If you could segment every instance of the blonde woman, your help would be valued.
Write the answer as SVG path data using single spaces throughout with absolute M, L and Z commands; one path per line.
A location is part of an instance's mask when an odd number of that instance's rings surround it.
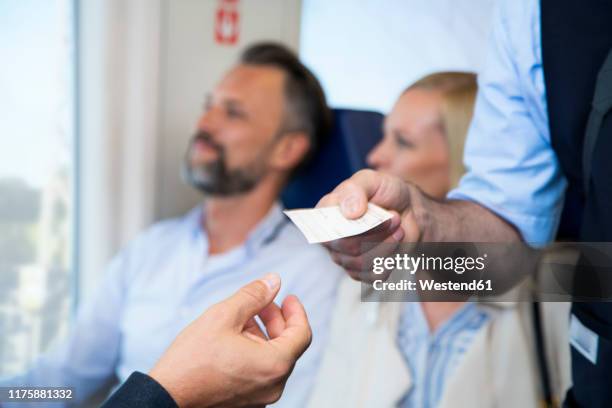
M 457 185 L 465 170 L 462 159 L 466 136 L 473 112 L 477 88 L 476 75 L 472 73 L 458 72 L 443 72 L 429 75 L 411 85 L 401 94 L 392 111 L 386 118 L 384 137 L 370 153 L 368 157 L 368 164 L 376 170 L 398 176 L 416 185 L 429 196 L 440 199 L 444 198 L 450 189 Z M 423 302 L 421 307 L 432 333 L 458 309 L 462 307 L 477 310 L 461 302 Z M 486 315 L 472 318 L 484 322 Z
M 360 284 L 347 278 L 341 285 L 333 322 L 332 335 L 310 404 L 314 407 L 521 407 L 538 407 L 542 400 L 541 372 L 537 364 L 531 318 L 531 303 L 499 303 L 483 304 L 459 302 L 421 302 L 389 303 L 361 302 Z M 470 73 L 445 72 L 430 75 L 414 83 L 402 93 L 384 122 L 384 137 L 368 156 L 369 165 L 379 171 L 393 174 L 413 183 L 433 198 L 443 198 L 458 182 L 465 171 L 462 160 L 464 143 L 472 115 L 477 89 L 476 76 Z M 569 352 L 566 341 L 568 304 L 549 304 L 543 309 L 546 335 L 545 342 L 549 371 L 554 374 L 548 382 L 555 397 L 561 398 L 569 384 Z

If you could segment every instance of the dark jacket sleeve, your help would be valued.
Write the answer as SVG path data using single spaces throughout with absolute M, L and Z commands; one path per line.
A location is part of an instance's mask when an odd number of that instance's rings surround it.
M 134 372 L 130 376 L 104 403 L 100 408 L 126 408 L 130 407 L 155 408 L 178 408 L 178 406 L 170 395 L 157 381 L 145 374 L 138 372 Z

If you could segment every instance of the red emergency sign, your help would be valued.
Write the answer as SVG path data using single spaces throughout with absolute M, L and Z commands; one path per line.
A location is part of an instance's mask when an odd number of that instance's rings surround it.
M 239 0 L 219 0 L 215 16 L 215 40 L 218 44 L 227 45 L 233 45 L 237 43 L 239 39 L 239 31 L 240 18 L 238 8 Z

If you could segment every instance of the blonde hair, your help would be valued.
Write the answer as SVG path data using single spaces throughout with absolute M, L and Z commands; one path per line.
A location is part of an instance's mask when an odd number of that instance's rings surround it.
M 456 186 L 465 171 L 463 160 L 464 145 L 473 113 L 477 90 L 476 74 L 467 72 L 439 72 L 427 76 L 410 85 L 404 92 L 415 89 L 420 89 L 441 92 L 442 96 L 441 121 L 448 145 L 449 151 L 450 186 L 452 188 Z

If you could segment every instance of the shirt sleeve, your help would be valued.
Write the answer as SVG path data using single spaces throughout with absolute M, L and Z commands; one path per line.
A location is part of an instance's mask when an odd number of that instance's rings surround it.
M 42 355 L 27 372 L 22 375 L 2 381 L 1 386 L 21 386 L 74 387 L 74 398 L 71 404 L 80 404 L 105 385 L 110 385 L 114 372 L 119 353 L 120 335 L 119 325 L 125 288 L 124 280 L 128 261 L 128 254 L 120 254 L 111 262 L 95 295 L 80 307 L 75 321 L 66 341 L 51 351 Z M 66 406 L 58 402 L 53 402 L 54 407 Z M 21 408 L 28 406 L 20 403 L 15 405 Z
M 487 58 L 483 69 L 478 78 L 479 88 L 473 120 L 467 138 L 464 156 L 467 172 L 456 189 L 450 192 L 448 198 L 474 201 L 486 207 L 517 228 L 526 242 L 536 245 L 544 244 L 552 239 L 556 231 L 561 211 L 566 183 L 550 141 L 541 55 L 539 5 L 537 0 L 518 2 L 514 0 L 503 0 L 495 13 Z

